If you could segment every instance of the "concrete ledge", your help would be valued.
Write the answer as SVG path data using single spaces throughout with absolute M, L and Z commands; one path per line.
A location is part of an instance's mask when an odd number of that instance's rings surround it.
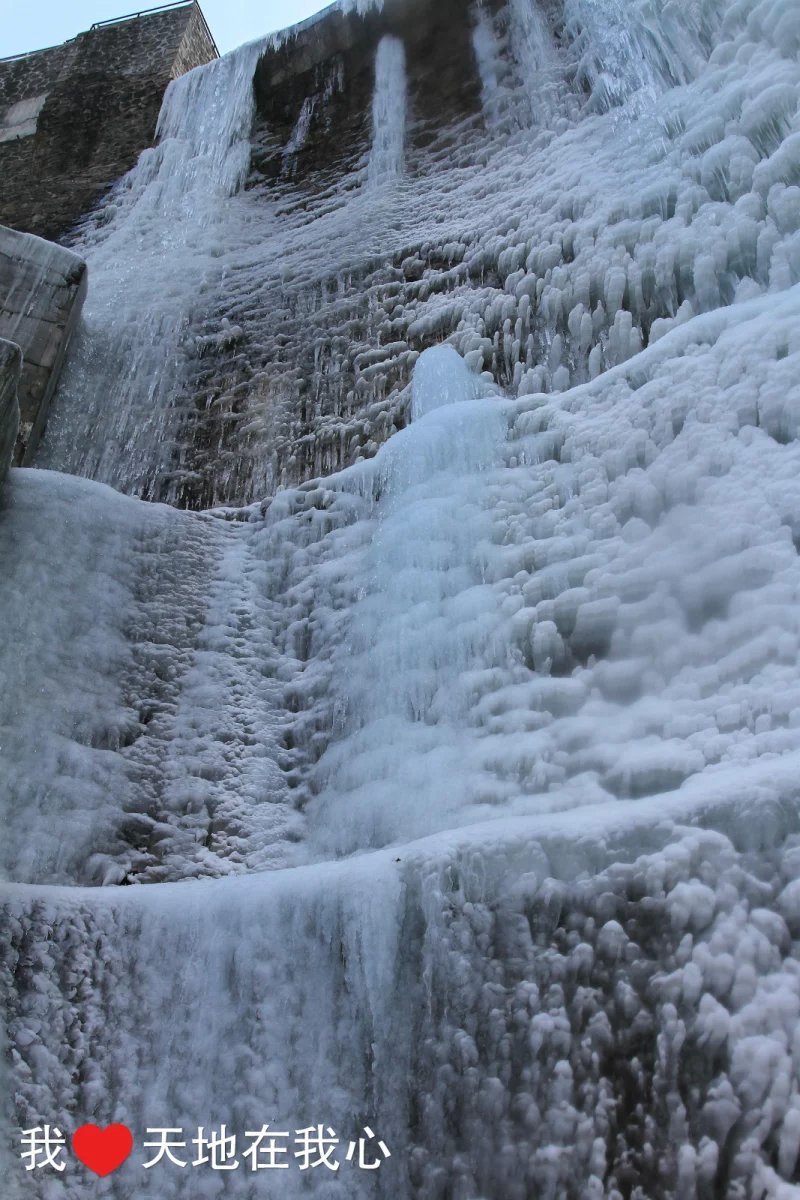
M 35 236 L 0 226 L 0 338 L 16 344 L 22 351 L 23 361 L 19 382 L 19 430 L 14 457 L 15 464 L 21 465 L 34 451 L 43 431 L 68 344 L 79 318 L 87 286 L 86 262 L 71 251 Z
M 4 480 L 12 460 L 19 424 L 19 411 L 17 393 L 22 357 L 19 347 L 8 341 L 0 340 L 0 486 Z

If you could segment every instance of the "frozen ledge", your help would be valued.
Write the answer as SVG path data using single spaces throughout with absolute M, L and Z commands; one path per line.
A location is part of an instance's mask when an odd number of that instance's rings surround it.
M 607 870 L 615 863 L 633 861 L 640 854 L 656 854 L 691 831 L 705 843 L 728 842 L 740 855 L 769 853 L 798 833 L 797 805 L 800 794 L 800 756 L 799 752 L 743 767 L 718 767 L 686 782 L 681 788 L 636 802 L 616 801 L 562 812 L 482 821 L 347 857 L 234 876 L 162 882 L 151 886 L 70 886 L 0 880 L 0 904 L 50 902 L 59 905 L 145 909 L 196 904 L 200 909 L 222 897 L 305 895 L 333 889 L 348 891 L 381 880 L 423 877 L 452 869 L 480 871 L 481 887 L 491 892 L 535 863 L 540 871 L 567 884 Z

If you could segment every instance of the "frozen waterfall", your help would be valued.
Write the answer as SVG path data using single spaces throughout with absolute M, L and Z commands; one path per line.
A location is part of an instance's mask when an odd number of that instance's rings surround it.
M 83 311 L 84 327 L 58 390 L 58 400 L 35 464 L 91 477 L 126 492 L 159 498 L 169 493 L 169 475 L 179 466 L 175 443 L 182 416 L 176 404 L 193 340 L 190 325 L 192 311 L 218 280 L 223 239 L 232 236 L 225 201 L 239 190 L 249 169 L 249 137 L 253 113 L 253 72 L 263 45 L 257 42 L 181 77 L 169 84 L 159 120 L 156 146 L 142 154 L 136 167 L 116 185 L 96 224 L 90 217 L 73 246 L 87 261 L 93 284 Z M 122 405 L 108 403 L 112 393 L 126 397 Z
M 257 1197 L 272 1183 L 289 1200 L 797 1200 L 800 1145 L 800 16 L 792 0 L 576 0 L 463 5 L 470 70 L 452 129 L 434 130 L 390 6 L 346 2 L 342 9 L 370 31 L 352 104 L 349 58 L 341 49 L 308 70 L 278 140 L 259 113 L 253 81 L 266 46 L 255 44 L 174 83 L 166 96 L 158 141 L 79 232 L 92 275 L 84 329 L 55 402 L 39 470 L 12 471 L 0 517 L 1 987 L 7 1012 L 7 1072 L 0 1117 L 8 1188 L 32 1200 L 87 1200 L 87 1176 L 72 1158 L 62 1177 L 20 1166 L 19 1129 L 123 1121 L 134 1131 L 135 1153 L 97 1192 L 113 1200 Z M 293 1132 L 320 1124 L 336 1131 L 338 1171 L 287 1166 L 279 1177 L 254 1175 L 242 1157 L 246 1132 L 262 1127 Z M 195 1131 L 224 1125 L 237 1137 L 238 1168 L 143 1166 L 148 1127 Z M 368 1127 L 392 1152 L 375 1171 L 360 1170 L 345 1151 Z M 348 172 L 326 157 L 334 111 L 347 113 Z M 205 469 L 214 507 L 176 508 Z
M 522 77 L 523 90 L 529 105 L 528 119 L 535 125 L 545 124 L 550 114 L 550 91 L 559 68 L 558 58 L 552 40 L 552 36 L 538 4 L 538 0 L 510 0 L 512 42 Z

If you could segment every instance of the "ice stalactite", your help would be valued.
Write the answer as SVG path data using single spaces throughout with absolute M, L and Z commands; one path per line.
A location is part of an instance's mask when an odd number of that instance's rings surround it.
M 387 34 L 381 40 L 376 51 L 374 89 L 372 111 L 372 143 L 368 166 L 368 180 L 371 185 L 379 185 L 400 178 L 405 172 L 405 149 L 407 114 L 407 87 L 405 49 L 401 40 Z

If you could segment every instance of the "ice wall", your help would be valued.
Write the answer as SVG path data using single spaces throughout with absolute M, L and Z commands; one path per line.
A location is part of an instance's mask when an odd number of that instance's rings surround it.
M 201 188 L 194 216 L 176 226 L 155 182 L 129 222 L 121 197 L 136 196 L 157 158 L 147 157 L 83 235 L 97 287 L 94 331 L 74 369 L 87 375 L 87 394 L 97 396 L 81 418 L 78 400 L 56 402 L 77 415 L 56 419 L 39 463 L 79 471 L 134 492 L 191 506 L 241 502 L 370 456 L 408 419 L 408 383 L 417 355 L 442 339 L 516 395 L 562 390 L 611 368 L 692 315 L 798 279 L 796 198 L 798 67 L 793 13 L 779 0 L 765 0 L 751 13 L 731 0 L 690 6 L 638 2 L 622 8 L 610 0 L 572 0 L 563 7 L 516 0 L 514 6 L 463 6 L 461 42 L 427 34 L 381 35 L 377 22 L 345 53 L 341 33 L 325 57 L 324 20 L 302 52 L 319 60 L 285 113 L 282 80 L 291 50 L 265 47 L 255 114 L 249 78 L 258 55 L 248 49 L 190 77 L 193 116 L 185 118 L 184 165 L 169 174 Z M 238 172 L 252 116 L 253 165 L 246 187 L 215 206 L 202 199 L 207 172 L 202 137 L 194 149 L 193 121 L 212 130 Z M 116 360 L 134 376 L 112 418 L 101 401 Z M 114 250 L 139 226 L 143 240 L 121 288 Z M 393 199 L 363 183 L 403 165 L 407 187 Z M 157 379 L 137 335 L 144 319 L 147 345 L 171 347 Z M 112 440 L 130 440 L 137 467 L 113 467 Z M 239 99 L 216 110 L 214 97 L 230 85 Z M 467 57 L 453 61 L 448 46 L 459 44 Z M 238 135 L 228 129 L 234 112 L 242 117 Z M 472 93 L 455 83 L 474 77 Z M 287 134 L 275 142 L 279 115 Z M 154 292 L 153 276 L 169 282 Z
M 9 532 L 38 528 L 25 542 L 40 594 L 70 627 L 23 608 L 39 643 L 24 636 L 4 647 L 4 679 L 19 665 L 48 672 L 50 696 L 31 688 L 29 722 L 7 707 L 3 740 L 38 729 L 36 760 L 18 757 L 18 778 L 36 783 L 20 796 L 19 871 L 41 850 L 39 881 L 57 877 L 47 838 L 67 770 L 85 804 L 96 766 L 125 762 L 124 744 L 95 746 L 81 725 L 55 727 L 60 704 L 95 695 L 99 714 L 125 708 L 113 685 L 147 696 L 154 685 L 123 666 L 130 653 L 155 655 L 158 679 L 178 692 L 155 718 L 166 750 L 155 774 L 182 790 L 218 781 L 236 804 L 203 814 L 164 804 L 141 880 L 235 871 L 247 877 L 117 890 L 7 886 L 4 960 L 17 1107 L 8 1124 L 123 1119 L 135 1127 L 224 1123 L 241 1133 L 271 1116 L 284 1129 L 327 1120 L 347 1139 L 368 1123 L 394 1151 L 377 1176 L 285 1176 L 286 1194 L 437 1197 L 443 1178 L 464 1196 L 711 1196 L 721 1188 L 783 1198 L 795 1172 L 799 1083 L 795 1042 L 800 1000 L 798 805 L 798 442 L 796 436 L 800 288 L 696 317 L 623 365 L 558 397 L 500 398 L 446 346 L 426 352 L 415 375 L 414 421 L 369 462 L 235 514 L 188 515 L 44 472 L 13 474 Z M 258 826 L 259 812 L 277 812 L 267 778 L 255 776 L 257 805 L 245 806 L 247 754 L 257 749 L 281 771 L 288 815 L 297 804 L 308 816 L 292 828 Z M 93 813 L 72 861 L 132 866 Z M 213 1178 L 164 1168 L 159 1195 L 216 1195 Z M 270 677 L 275 737 L 271 751 L 251 691 L 260 669 Z M 109 1195 L 138 1195 L 137 1159 L 109 1184 Z M 225 1177 L 229 1194 L 252 1194 L 244 1171 Z M 239 741 L 221 687 L 241 699 Z M 173 587 L 182 577 L 198 611 L 182 634 L 188 602 Z M 146 559 L 149 524 L 160 530 L 160 553 Z M 93 654 L 84 654 L 80 628 L 92 616 Z M 84 1178 L 72 1169 L 63 1194 L 80 1196 Z M 69 501 L 85 547 L 56 506 Z M 148 610 L 167 642 L 149 647 Z M 56 585 L 78 590 L 75 610 L 59 599 Z M 187 675 L 177 658 L 195 646 Z M 25 1186 L 47 1198 L 42 1176 Z

